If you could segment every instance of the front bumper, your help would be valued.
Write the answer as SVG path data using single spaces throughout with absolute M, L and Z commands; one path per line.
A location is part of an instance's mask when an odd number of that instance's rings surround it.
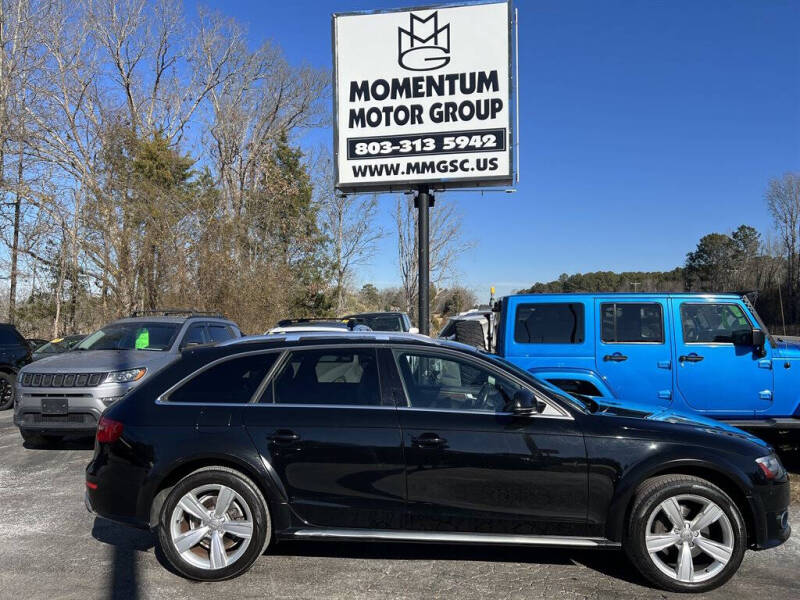
M 791 534 L 788 511 L 791 499 L 788 476 L 785 481 L 757 487 L 752 495 L 748 498 L 753 508 L 753 513 L 755 530 L 751 539 L 751 547 L 758 550 L 771 548 L 779 545 L 787 541 Z
M 39 433 L 79 433 L 94 434 L 101 415 L 107 406 L 102 398 L 121 398 L 131 390 L 135 384 L 103 384 L 95 387 L 79 388 L 58 388 L 24 387 L 17 384 L 14 409 L 14 424 L 21 429 Z M 42 402 L 47 399 L 55 399 L 66 400 L 67 406 L 66 412 L 58 414 L 47 414 L 43 411 Z

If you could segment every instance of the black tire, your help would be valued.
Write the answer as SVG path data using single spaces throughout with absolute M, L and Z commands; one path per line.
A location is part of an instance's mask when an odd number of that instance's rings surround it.
M 475 320 L 462 320 L 455 322 L 455 341 L 462 343 L 481 349 L 486 350 L 485 338 L 483 328 L 480 322 Z
M 247 571 L 265 550 L 271 539 L 271 520 L 268 506 L 261 492 L 253 482 L 238 471 L 220 466 L 202 468 L 190 474 L 178 482 L 170 492 L 165 500 L 160 513 L 158 532 L 160 546 L 170 564 L 180 573 L 188 578 L 200 581 L 219 581 L 233 578 Z M 231 504 L 245 502 L 252 517 L 252 534 L 244 551 L 234 562 L 221 568 L 201 567 L 194 564 L 185 559 L 174 545 L 172 535 L 172 517 L 182 498 L 189 492 L 205 486 L 227 486 L 239 495 Z M 210 537 L 206 550 L 202 541 L 189 551 L 200 556 L 199 560 L 205 560 L 204 553 L 211 562 Z M 241 542 L 222 537 L 228 542 L 235 544 Z M 212 504 L 216 501 L 212 499 L 207 501 Z
M 12 373 L 4 372 L 0 372 L 0 411 L 8 410 L 13 407 L 15 394 L 15 388 L 16 376 Z
M 20 433 L 25 443 L 35 447 L 45 447 L 63 440 L 63 436 L 50 434 L 43 434 L 27 430 L 20 429 Z
M 705 592 L 723 585 L 735 574 L 741 564 L 747 545 L 747 533 L 742 514 L 736 504 L 722 489 L 702 478 L 685 475 L 665 475 L 652 478 L 644 482 L 637 491 L 632 504 L 623 545 L 625 551 L 630 560 L 645 578 L 661 588 L 675 592 Z M 684 582 L 666 574 L 657 566 L 655 561 L 648 552 L 645 540 L 649 518 L 662 502 L 681 495 L 700 497 L 717 505 L 724 514 L 730 527 L 733 547 L 727 563 L 712 578 L 699 582 Z M 706 558 L 701 551 L 697 550 L 702 558 Z M 689 520 L 693 515 L 683 515 Z M 695 547 L 692 541 L 691 549 Z

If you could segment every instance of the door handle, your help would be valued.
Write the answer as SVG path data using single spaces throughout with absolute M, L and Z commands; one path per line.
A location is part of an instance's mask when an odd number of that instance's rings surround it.
M 284 429 L 275 431 L 268 439 L 272 442 L 278 444 L 289 444 L 299 440 L 300 436 L 293 431 Z
M 679 361 L 683 363 L 684 362 L 698 362 L 702 361 L 705 357 L 695 354 L 697 353 L 692 353 L 688 355 L 683 355 L 679 356 Z
M 625 362 L 628 358 L 627 356 L 620 353 L 621 352 L 616 352 L 613 354 L 608 354 L 603 357 L 603 360 L 607 362 L 609 361 L 616 362 Z
M 413 446 L 421 448 L 437 448 L 445 447 L 447 443 L 446 439 L 440 437 L 434 433 L 427 433 L 411 439 L 411 441 Z

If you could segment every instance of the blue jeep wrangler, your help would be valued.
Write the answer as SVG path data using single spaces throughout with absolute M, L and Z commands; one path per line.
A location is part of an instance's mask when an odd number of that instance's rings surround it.
M 585 394 L 599 377 L 619 399 L 670 407 L 675 410 L 698 412 L 744 428 L 800 429 L 800 339 L 770 334 L 747 297 L 732 294 L 640 293 L 636 294 L 537 294 L 508 296 L 495 303 L 494 352 L 521 367 L 530 370 L 570 392 L 569 386 L 580 386 Z M 570 371 L 560 378 L 555 367 Z M 600 390 L 597 395 L 608 395 L 608 390 Z

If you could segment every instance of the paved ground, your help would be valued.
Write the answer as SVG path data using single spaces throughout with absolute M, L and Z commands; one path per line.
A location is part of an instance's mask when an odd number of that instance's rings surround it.
M 185 580 L 166 569 L 152 535 L 93 518 L 83 506 L 83 470 L 91 455 L 91 441 L 70 441 L 55 449 L 26 449 L 11 421 L 11 411 L 0 412 L 0 599 L 36 599 L 145 598 L 177 600 L 184 598 L 348 598 L 462 598 L 568 598 L 665 598 L 671 595 L 650 588 L 638 577 L 620 552 L 386 544 L 284 543 L 259 560 L 251 571 L 235 580 L 219 584 L 201 584 Z M 731 598 L 795 599 L 800 596 L 800 533 L 779 548 L 759 553 L 748 552 L 738 575 L 727 585 L 706 597 L 727 600 Z M 800 477 L 795 479 L 792 522 L 795 532 L 800 532 Z M 795 461 L 793 472 L 800 472 L 800 461 Z

